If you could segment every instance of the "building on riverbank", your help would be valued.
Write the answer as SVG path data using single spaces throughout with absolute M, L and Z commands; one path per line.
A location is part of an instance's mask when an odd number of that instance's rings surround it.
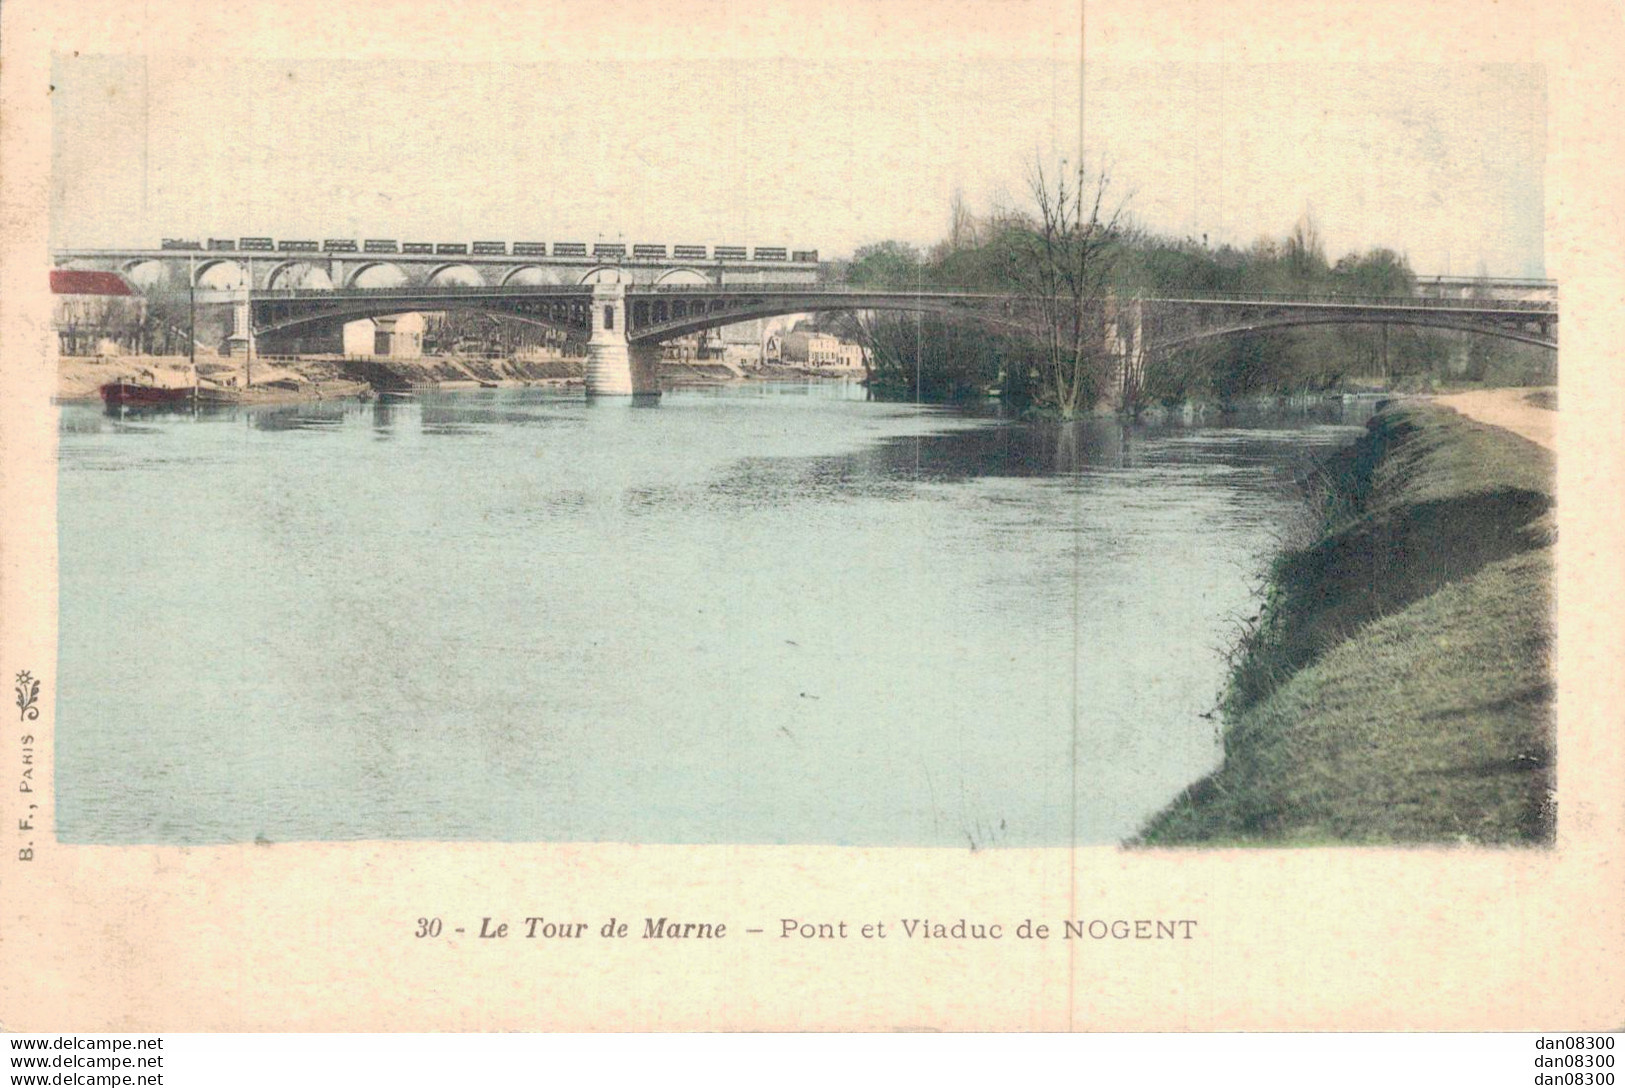
M 723 358 L 726 349 L 718 330 L 703 330 L 696 333 L 674 338 L 661 344 L 662 356 L 666 361 L 686 363 L 712 361 Z
M 60 354 L 66 356 L 91 356 L 138 352 L 147 316 L 147 301 L 117 272 L 74 270 L 54 270 L 49 274 L 53 298 L 53 326 L 58 334 Z
M 778 361 L 786 365 L 847 370 L 861 370 L 865 366 L 862 347 L 826 333 L 797 330 L 784 334 L 777 346 Z

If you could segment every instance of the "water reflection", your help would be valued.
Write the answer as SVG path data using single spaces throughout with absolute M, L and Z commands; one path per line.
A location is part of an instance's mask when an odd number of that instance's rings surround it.
M 512 389 L 133 418 L 64 406 L 60 466 L 59 834 L 77 842 L 183 842 L 371 838 L 1024 845 L 1114 841 L 1210 766 L 1218 754 L 1206 712 L 1223 678 L 1217 647 L 1295 498 L 1285 483 L 1305 459 L 1353 435 L 1356 415 L 1230 417 L 1222 427 L 1011 422 L 993 406 L 953 409 L 864 402 L 847 389 L 788 385 L 675 391 L 654 411 L 601 410 L 578 396 Z
M 349 417 L 356 415 L 358 410 L 355 402 L 317 403 L 308 402 L 293 406 L 259 409 L 245 413 L 245 417 L 254 428 L 265 431 L 294 431 L 323 429 L 343 425 Z
M 374 431 L 382 437 L 388 437 L 392 431 L 395 423 L 397 411 L 397 404 L 393 399 L 380 396 L 373 402 L 371 410 L 371 420 Z

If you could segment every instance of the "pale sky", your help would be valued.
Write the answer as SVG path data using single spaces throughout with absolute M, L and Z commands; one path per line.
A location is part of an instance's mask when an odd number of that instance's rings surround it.
M 163 236 L 381 237 L 417 241 L 523 240 L 785 245 L 835 256 L 889 237 L 926 245 L 945 235 L 952 192 L 960 188 L 974 209 L 1024 201 L 1024 172 L 1035 157 L 1076 159 L 1080 92 L 1076 57 L 869 59 L 745 58 L 618 62 L 253 61 L 242 57 L 59 56 L 54 67 L 53 245 L 155 244 Z M 1083 101 L 1086 145 L 1106 159 L 1131 214 L 1156 230 L 1245 245 L 1261 234 L 1283 235 L 1311 209 L 1332 255 L 1382 244 L 1407 253 L 1417 271 L 1542 276 L 1546 78 L 1535 66 L 1210 64 L 1090 65 Z

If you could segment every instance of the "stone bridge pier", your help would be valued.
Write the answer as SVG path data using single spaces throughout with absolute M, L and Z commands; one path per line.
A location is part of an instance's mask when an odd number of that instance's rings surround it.
M 626 304 L 626 282 L 595 282 L 593 289 L 591 334 L 587 344 L 585 387 L 588 397 L 658 395 L 660 391 L 658 369 L 660 350 L 659 345 L 630 343 L 628 336 L 629 315 Z
M 1146 351 L 1144 329 L 1144 304 L 1139 298 L 1123 301 L 1108 299 L 1105 334 L 1105 348 L 1113 362 L 1098 407 L 1105 409 L 1120 410 L 1138 397 L 1145 375 Z
M 249 289 L 245 285 L 235 296 L 232 303 L 232 329 L 227 340 L 228 349 L 230 356 L 239 358 L 248 356 L 254 344 L 254 340 Z

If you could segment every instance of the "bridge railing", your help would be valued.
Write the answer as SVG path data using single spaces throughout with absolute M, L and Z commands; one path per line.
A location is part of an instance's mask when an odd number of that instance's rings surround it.
M 727 283 L 723 284 L 629 284 L 629 293 L 651 292 L 661 294 L 747 294 L 751 293 L 774 294 L 865 295 L 961 295 L 969 297 L 1004 298 L 1018 298 L 1016 294 L 954 285 L 938 285 L 926 284 L 918 288 L 906 287 L 864 286 L 820 283 Z
M 1121 303 L 1133 298 L 1146 303 L 1225 304 L 1377 308 L 1469 311 L 1554 315 L 1558 308 L 1555 300 L 1460 298 L 1445 298 L 1416 295 L 1366 295 L 1329 293 L 1245 292 L 1182 292 L 1176 295 L 1144 296 L 1118 296 Z M 1018 301 L 1023 295 L 954 285 L 921 285 L 912 288 L 805 283 L 738 283 L 730 284 L 628 284 L 628 295 L 731 295 L 910 296 L 923 295 Z M 475 295 L 554 296 L 580 299 L 591 296 L 591 285 L 474 285 L 470 284 L 360 288 L 286 288 L 253 290 L 250 297 L 256 301 L 311 300 L 340 297 L 455 297 Z
M 379 297 L 455 296 L 477 294 L 552 295 L 583 298 L 591 295 L 592 285 L 473 285 L 460 284 L 359 288 L 294 288 L 254 289 L 250 296 L 257 301 L 320 299 L 334 297 L 374 296 Z M 885 294 L 906 295 L 919 294 L 938 295 L 947 294 L 1002 299 L 1019 297 L 1012 294 L 954 286 L 926 286 L 922 291 L 809 283 L 800 284 L 790 283 L 736 284 L 627 284 L 629 294 L 657 293 L 662 294 L 831 294 L 864 295 Z
M 389 297 L 450 296 L 477 294 L 550 295 L 584 298 L 591 295 L 591 285 L 534 285 L 518 284 L 496 285 L 456 285 L 397 286 L 393 287 L 297 288 L 254 289 L 250 296 L 255 300 L 295 300 L 365 296 Z
M 1238 292 L 1181 292 L 1177 294 L 1150 296 L 1118 295 L 1119 301 L 1217 303 L 1343 306 L 1520 311 L 1534 313 L 1556 312 L 1556 303 L 1551 300 L 1530 300 L 1441 298 L 1416 295 L 1361 295 L 1340 293 Z M 863 286 L 836 284 L 739 283 L 731 284 L 675 284 L 629 285 L 629 292 L 665 294 L 745 294 L 889 295 L 901 297 L 915 295 L 955 295 L 976 298 L 1020 300 L 1025 295 L 948 284 L 925 284 L 917 286 Z
M 1367 295 L 1339 293 L 1242 292 L 1182 292 L 1177 295 L 1147 296 L 1142 301 L 1170 303 L 1222 303 L 1374 307 L 1413 309 L 1442 309 L 1555 313 L 1558 307 L 1554 300 L 1434 297 L 1419 295 Z
M 1438 274 L 1427 275 L 1417 274 L 1414 278 L 1417 287 L 1479 287 L 1548 290 L 1557 290 L 1558 281 L 1547 278 L 1509 277 L 1485 277 Z

